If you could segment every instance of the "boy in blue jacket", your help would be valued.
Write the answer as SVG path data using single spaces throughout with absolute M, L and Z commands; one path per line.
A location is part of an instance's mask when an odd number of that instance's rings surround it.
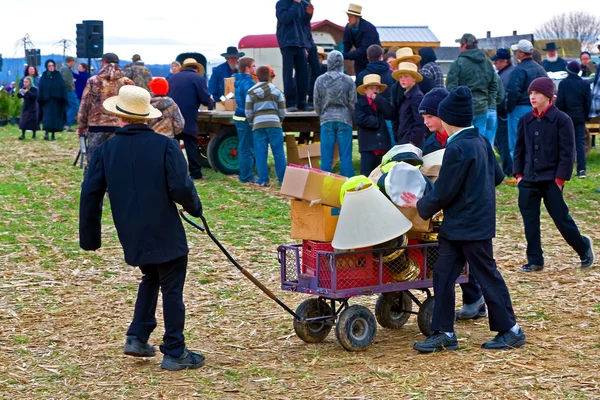
M 239 180 L 243 183 L 253 183 L 257 180 L 254 175 L 254 151 L 253 144 L 252 129 L 246 118 L 245 111 L 245 103 L 248 92 L 256 83 L 252 77 L 256 72 L 255 59 L 244 57 L 239 62 L 240 73 L 234 75 L 235 79 L 234 85 L 235 89 L 236 108 L 233 119 L 238 136 L 238 155 L 240 164 L 239 171 Z
M 489 142 L 472 125 L 473 113 L 472 96 L 468 87 L 458 86 L 439 105 L 438 114 L 449 137 L 439 175 L 431 192 L 419 200 L 411 193 L 404 192 L 402 197 L 408 207 L 416 208 L 421 218 L 428 219 L 443 209 L 444 217 L 439 235 L 439 256 L 434 266 L 433 283 L 436 298 L 431 328 L 435 332 L 424 341 L 414 343 L 414 349 L 424 353 L 458 349 L 458 342 L 454 331 L 455 283 L 467 261 L 470 267 L 470 272 L 480 283 L 489 312 L 490 330 L 499 332 L 495 338 L 483 344 L 482 349 L 503 350 L 519 347 L 525 344 L 526 338 L 516 321 L 508 289 L 497 268 L 493 255 L 492 239 L 495 235 L 495 187 L 503 181 L 504 176 Z

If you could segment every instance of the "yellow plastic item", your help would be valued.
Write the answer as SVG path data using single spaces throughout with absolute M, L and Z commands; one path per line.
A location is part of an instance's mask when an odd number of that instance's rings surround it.
M 341 187 L 340 192 L 340 203 L 343 204 L 344 196 L 347 191 L 355 191 L 367 188 L 369 186 L 373 185 L 372 181 L 367 177 L 363 175 L 359 175 L 348 179 Z M 380 189 L 376 186 L 378 190 Z
M 394 165 L 398 164 L 398 162 L 396 161 L 391 161 L 386 164 L 380 167 L 381 170 L 384 174 L 389 172 Z

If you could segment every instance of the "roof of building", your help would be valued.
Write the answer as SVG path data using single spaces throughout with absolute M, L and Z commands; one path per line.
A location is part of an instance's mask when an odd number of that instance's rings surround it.
M 376 28 L 379 33 L 380 39 L 382 43 L 412 42 L 425 43 L 439 43 L 439 39 L 435 35 L 429 28 L 428 26 L 384 26 Z

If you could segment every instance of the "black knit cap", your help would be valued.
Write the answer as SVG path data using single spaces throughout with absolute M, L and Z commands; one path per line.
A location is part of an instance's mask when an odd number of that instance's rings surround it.
M 442 88 L 434 88 L 425 95 L 422 100 L 419 106 L 418 110 L 419 114 L 426 114 L 436 116 L 438 116 L 438 108 L 441 101 L 448 96 L 448 92 Z
M 449 95 L 445 99 L 440 102 L 438 109 L 438 117 L 447 124 L 458 127 L 467 127 L 472 125 L 473 115 L 473 111 L 472 94 L 468 87 L 462 86 L 458 86 L 450 91 Z
M 555 86 L 551 78 L 545 77 L 539 77 L 532 81 L 528 89 L 528 93 L 535 91 L 540 93 L 551 100 L 553 99 L 555 88 Z

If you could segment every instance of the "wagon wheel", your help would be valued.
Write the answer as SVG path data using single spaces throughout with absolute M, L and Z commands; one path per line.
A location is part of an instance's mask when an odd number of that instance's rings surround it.
M 234 127 L 229 127 L 219 132 L 211 138 L 207 148 L 208 159 L 212 168 L 226 175 L 239 174 L 239 169 L 238 146 L 239 140 L 237 134 L 237 132 Z
M 300 322 L 294 319 L 294 323 L 293 324 L 296 335 L 302 340 L 307 343 L 317 343 L 323 341 L 328 335 L 332 328 L 332 321 L 326 320 L 307 323 Z M 323 299 L 311 298 L 302 302 L 297 308 L 296 313 L 300 318 L 316 318 L 326 316 L 333 316 L 331 308 Z
M 377 327 L 375 317 L 369 309 L 363 306 L 358 305 L 354 305 L 345 309 L 339 316 L 336 326 L 336 336 L 340 344 L 348 351 L 360 351 L 364 350 L 372 344 L 375 338 Z
M 426 299 L 421 305 L 418 312 L 417 316 L 417 320 L 418 326 L 421 332 L 427 337 L 431 336 L 432 332 L 431 327 L 435 302 L 435 297 L 431 296 Z
M 410 317 L 410 311 L 412 311 L 412 300 L 405 291 L 381 294 L 378 298 L 375 307 L 375 314 L 377 321 L 382 327 L 390 329 L 399 329 L 407 322 Z

